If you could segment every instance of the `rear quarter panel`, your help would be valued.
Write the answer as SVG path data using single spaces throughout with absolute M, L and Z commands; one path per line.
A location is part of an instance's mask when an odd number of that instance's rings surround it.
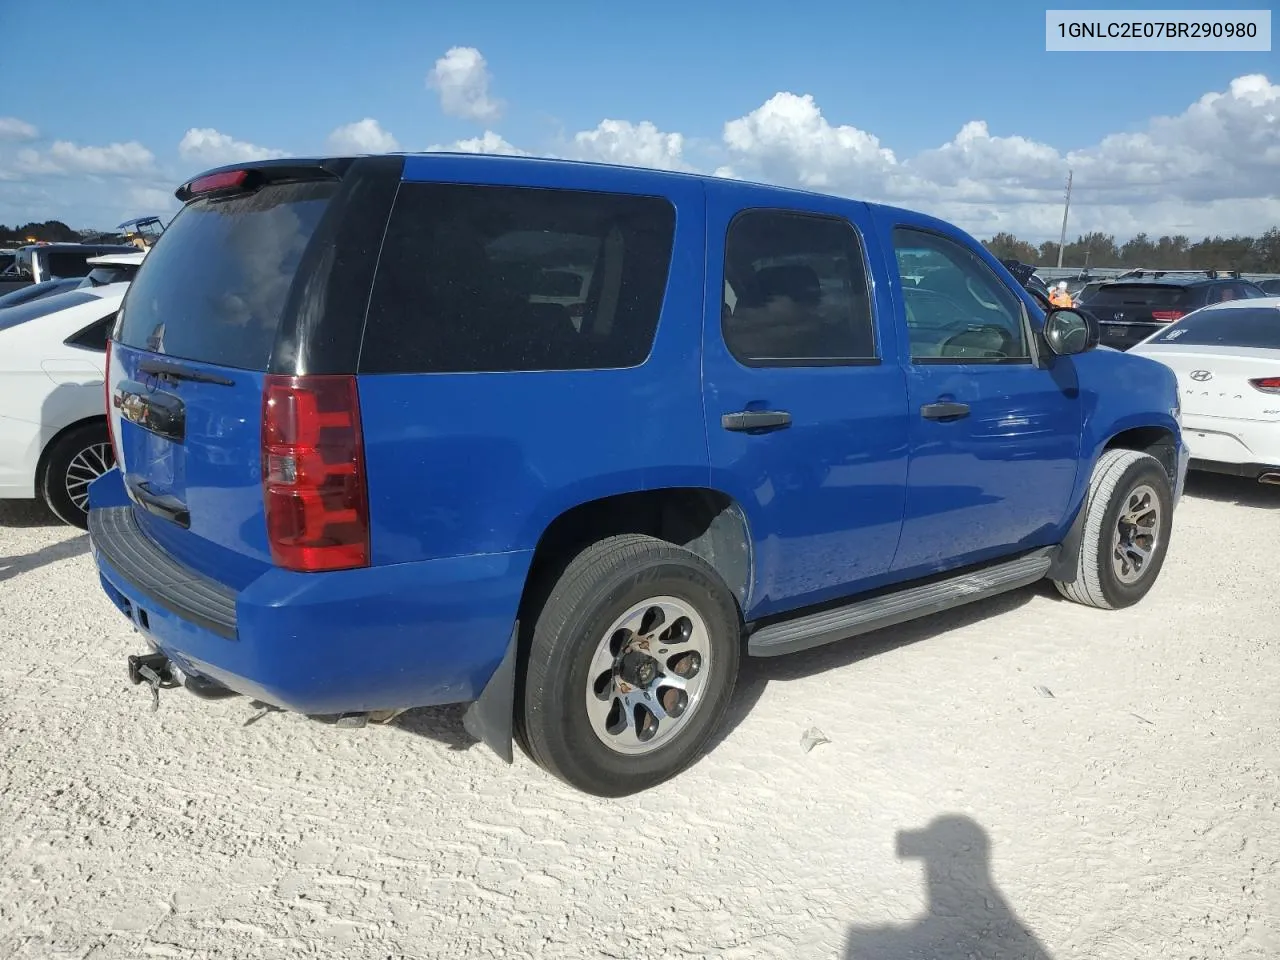
M 492 157 L 479 168 L 473 158 L 407 157 L 404 179 L 590 189 L 666 196 L 676 208 L 674 251 L 654 345 L 644 364 L 626 369 L 495 373 L 361 375 L 359 386 L 369 489 L 373 563 L 388 564 L 483 553 L 531 550 L 547 526 L 562 512 L 584 502 L 619 493 L 676 486 L 707 486 L 709 474 L 706 433 L 701 405 L 700 362 L 706 205 L 701 181 L 657 177 L 606 167 L 508 163 Z

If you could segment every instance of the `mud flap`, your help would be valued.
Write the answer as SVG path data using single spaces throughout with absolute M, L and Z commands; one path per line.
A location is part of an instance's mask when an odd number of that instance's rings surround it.
M 1045 575 L 1047 579 L 1064 583 L 1075 583 L 1077 572 L 1079 555 L 1088 505 L 1088 489 L 1085 494 L 1075 518 L 1065 537 L 1058 547 L 1049 569 Z
M 467 709 L 463 717 L 463 726 L 467 733 L 486 745 L 508 764 L 513 763 L 513 747 L 512 736 L 517 648 L 519 625 L 517 620 L 503 658 L 479 696 Z

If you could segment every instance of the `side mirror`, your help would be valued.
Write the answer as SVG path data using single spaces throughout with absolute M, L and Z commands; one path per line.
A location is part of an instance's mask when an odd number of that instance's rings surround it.
M 1054 354 L 1060 356 L 1069 356 L 1083 353 L 1095 348 L 1100 341 L 1101 332 L 1097 321 L 1089 314 L 1070 308 L 1058 308 L 1050 311 L 1045 318 L 1043 332 L 1045 340 Z

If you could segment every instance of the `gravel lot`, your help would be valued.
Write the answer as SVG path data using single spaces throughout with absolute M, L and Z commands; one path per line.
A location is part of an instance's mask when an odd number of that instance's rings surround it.
M 1173 550 L 1157 588 L 1138 608 L 1109 614 L 1066 604 L 1044 585 L 839 647 L 746 666 L 724 739 L 683 777 L 629 801 L 600 801 L 570 792 L 519 756 L 510 770 L 464 735 L 456 709 L 411 712 L 389 726 L 349 731 L 235 700 L 206 703 L 172 690 L 153 714 L 147 694 L 124 679 L 124 657 L 142 646 L 97 588 L 85 538 L 28 505 L 0 505 L 0 956 L 16 958 L 558 957 L 899 958 L 1229 958 L 1280 957 L 1280 756 L 1275 734 L 1280 697 L 1276 549 L 1280 536 L 1280 490 L 1196 476 L 1176 517 Z M 827 739 L 806 752 L 801 738 L 815 726 Z

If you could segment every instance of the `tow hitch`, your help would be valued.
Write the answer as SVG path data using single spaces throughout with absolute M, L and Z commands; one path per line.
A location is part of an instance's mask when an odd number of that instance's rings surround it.
M 158 653 L 142 655 L 130 655 L 127 659 L 127 664 L 129 679 L 135 685 L 145 682 L 149 685 L 152 697 L 152 713 L 159 709 L 159 689 L 176 687 L 181 683 L 171 662 L 164 654 Z

